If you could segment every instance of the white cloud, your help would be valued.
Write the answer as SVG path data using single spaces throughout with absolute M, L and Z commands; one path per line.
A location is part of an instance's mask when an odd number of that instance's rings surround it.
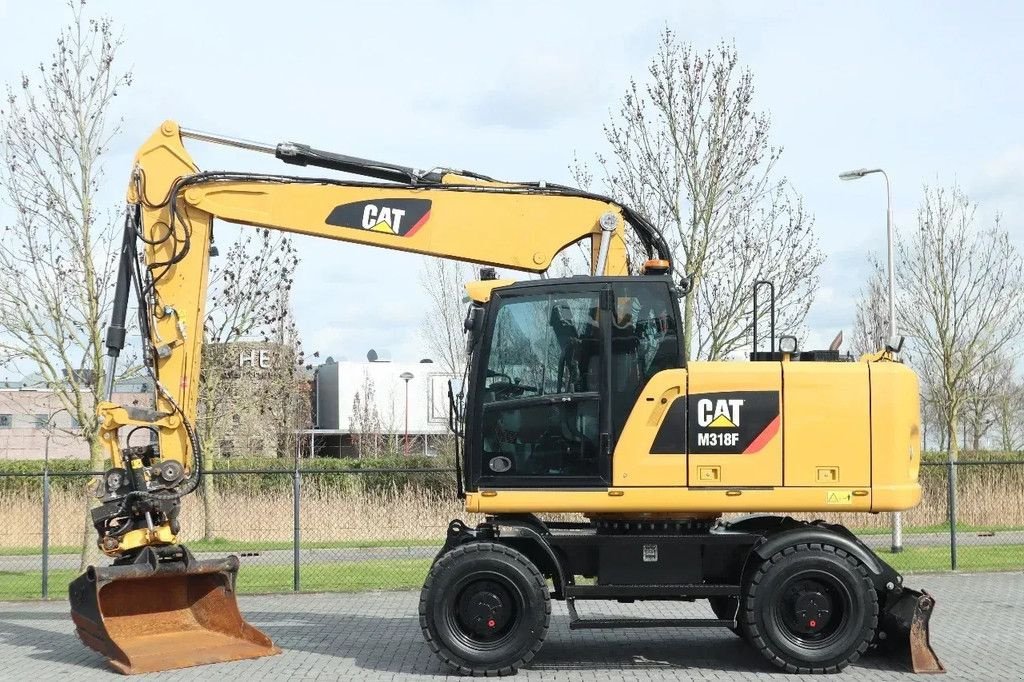
M 881 164 L 891 173 L 897 226 L 912 227 L 922 181 L 959 175 L 974 198 L 999 209 L 1019 236 L 1024 172 L 1019 116 L 1024 107 L 1024 91 L 1016 87 L 1024 46 L 1016 34 L 1024 9 L 1009 2 L 980 12 L 968 5 L 870 2 L 843 5 L 595 2 L 491 4 L 247 3 L 245 13 L 224 4 L 182 0 L 171 15 L 150 4 L 96 0 L 86 10 L 113 14 L 126 37 L 121 63 L 132 67 L 135 84 L 117 100 L 126 123 L 108 162 L 105 198 L 112 207 L 121 203 L 132 151 L 164 118 L 175 118 L 192 127 L 270 141 L 293 139 L 326 149 L 417 166 L 452 165 L 506 178 L 567 180 L 566 167 L 575 150 L 585 157 L 602 148 L 601 124 L 616 105 L 630 74 L 642 80 L 659 31 L 666 23 L 701 49 L 732 38 L 757 79 L 756 107 L 773 114 L 773 141 L 787 147 L 780 167 L 803 195 L 829 259 L 822 272 L 822 291 L 807 322 L 811 335 L 827 345 L 838 327 L 851 327 L 853 303 L 867 272 L 867 251 L 884 252 L 884 192 L 879 179 L 840 184 L 835 173 L 850 167 Z M 295 284 L 295 311 L 309 350 L 356 359 L 385 337 L 396 360 L 420 357 L 419 326 L 427 305 L 419 289 L 419 258 L 308 239 L 298 241 L 302 263 Z M 8 82 L 46 57 L 66 12 L 59 3 L 12 3 L 0 0 L 1 80 Z M 269 157 L 193 145 L 204 168 L 294 172 Z M 226 241 L 231 230 L 218 226 L 218 237 Z

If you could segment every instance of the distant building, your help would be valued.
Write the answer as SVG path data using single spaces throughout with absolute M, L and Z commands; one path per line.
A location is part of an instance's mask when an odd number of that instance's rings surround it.
M 50 459 L 89 459 L 88 446 L 79 434 L 79 425 L 63 407 L 58 395 L 37 376 L 30 376 L 18 381 L 0 381 L 0 460 L 27 459 L 43 459 L 48 447 Z M 115 383 L 114 401 L 126 405 L 150 406 L 152 402 L 152 383 L 147 377 Z
M 298 366 L 295 348 L 286 344 L 261 341 L 237 341 L 228 343 L 208 343 L 204 345 L 203 366 L 204 382 L 200 391 L 200 402 L 197 417 L 197 429 L 204 448 L 218 457 L 266 457 L 291 456 L 297 447 L 296 432 L 308 429 L 311 424 L 311 407 L 309 379 L 304 370 Z
M 430 361 L 414 363 L 378 360 L 355 362 L 348 361 L 334 362 L 330 360 L 316 369 L 314 381 L 315 407 L 315 428 L 307 432 L 317 456 L 356 456 L 358 438 L 365 425 L 367 411 L 375 413 L 380 434 L 403 443 L 405 434 L 415 442 L 415 453 L 433 455 L 438 437 L 449 433 L 448 424 L 449 409 L 448 386 L 453 375 Z M 366 405 L 367 393 L 372 394 L 372 405 Z M 363 416 L 355 412 L 354 407 L 359 408 Z

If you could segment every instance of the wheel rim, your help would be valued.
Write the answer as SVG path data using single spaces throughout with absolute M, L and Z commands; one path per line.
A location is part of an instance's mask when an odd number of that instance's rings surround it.
M 807 570 L 792 575 L 776 589 L 770 614 L 778 631 L 791 644 L 803 649 L 823 649 L 831 646 L 845 636 L 854 605 L 849 587 L 835 576 L 819 570 Z
M 448 629 L 463 646 L 479 650 L 487 650 L 499 648 L 514 636 L 525 611 L 525 598 L 518 586 L 506 577 L 496 573 L 475 574 L 461 580 L 452 587 L 445 612 Z

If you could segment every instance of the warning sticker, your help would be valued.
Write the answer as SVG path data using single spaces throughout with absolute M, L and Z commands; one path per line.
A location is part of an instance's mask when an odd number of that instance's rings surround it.
M 848 505 L 852 504 L 852 491 L 830 490 L 826 492 L 826 505 Z

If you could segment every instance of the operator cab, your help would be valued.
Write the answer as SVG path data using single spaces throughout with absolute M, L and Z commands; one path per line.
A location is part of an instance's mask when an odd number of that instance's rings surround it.
M 611 481 L 611 454 L 629 414 L 647 381 L 659 371 L 684 366 L 674 285 L 667 276 L 549 279 L 493 287 L 487 306 L 472 306 L 467 319 L 471 349 L 465 439 L 468 488 L 591 487 L 606 488 Z

